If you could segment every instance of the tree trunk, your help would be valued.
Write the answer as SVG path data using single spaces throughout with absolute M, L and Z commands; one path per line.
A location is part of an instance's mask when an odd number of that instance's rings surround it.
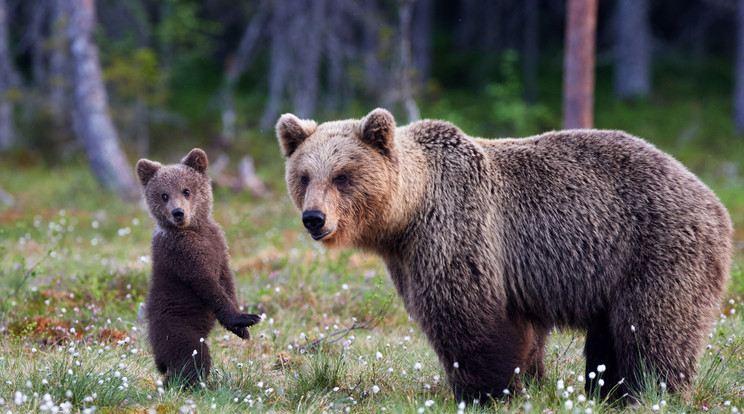
M 265 22 L 270 12 L 270 6 L 267 0 L 262 0 L 259 5 L 254 16 L 248 25 L 243 35 L 236 51 L 229 59 L 225 66 L 225 72 L 223 84 L 220 92 L 222 127 L 221 139 L 225 142 L 232 142 L 237 135 L 236 118 L 233 93 L 236 84 L 244 72 L 248 62 L 258 42 Z
M 10 89 L 18 85 L 18 76 L 13 66 L 13 61 L 9 47 L 8 33 L 9 23 L 8 9 L 6 0 L 0 0 L 0 151 L 4 151 L 12 145 L 14 140 L 13 131 L 13 105 L 9 95 Z
M 616 96 L 623 98 L 638 98 L 646 96 L 650 93 L 651 77 L 650 65 L 651 61 L 651 38 L 649 26 L 649 7 L 648 0 L 618 0 L 615 15 L 617 29 L 615 43 L 614 87 Z
M 277 120 L 281 106 L 284 89 L 284 85 L 292 64 L 287 39 L 289 27 L 285 27 L 285 23 L 291 18 L 292 10 L 288 7 L 275 7 L 271 22 L 271 52 L 269 76 L 269 94 L 265 108 L 261 118 L 260 126 L 265 129 L 274 125 Z M 277 4 L 283 5 L 283 1 Z
M 564 128 L 591 128 L 593 124 L 593 102 L 594 82 L 597 0 L 568 0 L 564 57 Z
M 294 16 L 294 28 L 290 33 L 290 38 L 294 51 L 295 60 L 303 69 L 294 71 L 292 92 L 293 110 L 296 115 L 301 118 L 310 118 L 315 111 L 318 98 L 318 91 L 320 84 L 320 67 L 322 48 L 321 28 L 323 27 L 327 0 L 315 0 L 307 3 L 303 0 L 299 0 L 299 3 L 292 9 L 299 9 L 303 6 L 311 8 L 302 17 Z
M 415 71 L 414 77 L 417 84 L 425 84 L 428 80 L 430 74 L 431 58 L 432 21 L 433 17 L 433 0 L 417 0 L 414 9 L 413 15 L 411 47 L 413 58 L 413 64 Z
M 537 102 L 537 69 L 539 57 L 539 46 L 538 42 L 539 36 L 539 17 L 538 0 L 525 0 L 523 7 L 523 73 L 525 89 L 524 99 L 528 104 L 533 105 Z
M 737 49 L 735 73 L 734 111 L 734 121 L 736 129 L 740 133 L 744 133 L 744 0 L 737 0 L 737 32 L 736 45 Z
M 46 54 L 45 47 L 46 39 L 44 34 L 44 30 L 49 17 L 49 9 L 52 5 L 47 0 L 38 0 L 28 5 L 31 10 L 30 20 L 26 32 L 26 41 L 30 49 L 32 80 L 37 87 L 42 88 L 47 79 L 45 58 Z
M 372 96 L 386 87 L 385 83 L 386 75 L 389 71 L 382 65 L 379 43 L 380 43 L 382 26 L 378 24 L 365 24 L 361 26 L 363 30 L 361 42 L 364 70 L 364 83 L 367 95 Z M 364 15 L 371 16 L 377 14 L 376 4 L 372 2 L 363 2 L 362 5 Z
M 64 7 L 65 0 L 54 0 L 51 22 L 51 47 L 49 59 L 48 89 L 48 102 L 54 121 L 57 126 L 61 126 L 65 124 L 63 114 L 69 113 L 68 91 L 69 87 L 68 81 L 69 77 L 68 64 L 68 40 L 64 34 L 68 17 L 65 12 Z
M 66 5 L 69 18 L 67 30 L 71 48 L 73 88 L 73 123 L 76 134 L 87 154 L 92 172 L 102 186 L 115 192 L 126 199 L 134 199 L 139 194 L 132 172 L 132 168 L 120 146 L 117 134 L 111 119 L 96 46 L 92 39 L 95 23 L 95 0 L 68 0 Z
M 414 122 L 419 120 L 420 116 L 419 110 L 413 97 L 412 82 L 411 53 L 411 24 L 414 4 L 416 0 L 400 0 L 399 13 L 399 35 L 400 39 L 399 50 L 400 56 L 399 71 L 401 90 L 401 99 L 404 105 L 409 123 Z

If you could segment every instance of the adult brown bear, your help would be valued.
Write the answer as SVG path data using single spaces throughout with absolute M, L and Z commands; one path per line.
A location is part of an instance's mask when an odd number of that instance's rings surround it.
M 451 123 L 427 120 L 396 128 L 392 114 L 377 108 L 362 119 L 319 124 L 287 114 L 278 119 L 277 133 L 286 161 L 286 180 L 290 194 L 310 235 L 328 246 L 353 246 L 379 253 L 409 313 L 418 322 L 437 353 L 459 399 L 498 397 L 504 390 L 522 387 L 514 371 L 539 376 L 543 374 L 543 349 L 547 333 L 553 326 L 586 329 L 586 374 L 604 365 L 602 395 L 614 388 L 617 396 L 641 391 L 644 371 L 665 382 L 672 391 L 686 388 L 694 374 L 696 361 L 719 307 L 730 270 L 732 226 L 728 213 L 713 193 L 680 163 L 643 140 L 619 131 L 595 130 L 564 130 L 522 139 L 485 140 L 469 137 Z M 587 392 L 595 392 L 597 383 L 588 380 Z

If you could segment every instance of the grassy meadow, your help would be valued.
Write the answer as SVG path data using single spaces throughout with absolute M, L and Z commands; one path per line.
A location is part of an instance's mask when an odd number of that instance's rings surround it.
M 152 223 L 142 205 L 125 204 L 99 189 L 83 164 L 51 169 L 4 163 L 0 169 L 8 192 L 17 196 L 15 207 L 0 210 L 0 297 L 2 301 L 0 344 L 0 407 L 3 411 L 138 412 L 206 412 L 459 412 L 458 401 L 454 401 L 436 357 L 418 328 L 407 316 L 378 258 L 352 251 L 327 251 L 303 233 L 299 219 L 278 178 L 268 199 L 258 199 L 223 188 L 215 188 L 215 216 L 226 231 L 241 302 L 249 311 L 265 314 L 265 321 L 251 329 L 252 341 L 242 341 L 219 326 L 206 341 L 214 358 L 212 375 L 195 391 L 162 388 L 144 334 L 146 327 L 136 318 L 147 291 L 150 265 L 149 245 Z M 744 406 L 743 320 L 741 254 L 740 249 L 731 287 L 699 369 L 690 398 L 686 400 L 659 389 L 644 395 L 640 411 L 681 412 L 735 412 Z M 547 353 L 548 378 L 540 384 L 528 383 L 522 393 L 488 408 L 464 407 L 466 412 L 498 411 L 505 412 L 613 412 L 619 410 L 583 395 L 583 332 L 552 332 Z
M 264 314 L 264 321 L 251 329 L 252 339 L 245 342 L 218 326 L 206 340 L 213 357 L 213 374 L 194 390 L 163 389 L 137 312 L 147 293 L 150 265 L 149 242 L 153 224 L 142 204 L 128 204 L 99 188 L 82 160 L 50 165 L 25 156 L 0 158 L 0 187 L 16 198 L 13 206 L 0 205 L 0 411 L 5 412 L 404 412 L 471 412 L 596 413 L 625 411 L 584 394 L 583 332 L 575 331 L 552 332 L 546 349 L 548 377 L 541 383 L 527 383 L 520 393 L 489 407 L 460 406 L 453 398 L 436 357 L 420 330 L 408 317 L 378 258 L 354 251 L 328 251 L 307 236 L 283 186 L 283 163 L 271 131 L 251 131 L 236 146 L 234 154 L 252 153 L 258 172 L 271 188 L 271 195 L 261 199 L 216 186 L 214 214 L 227 236 L 240 299 L 247 312 Z M 687 398 L 652 387 L 640 400 L 635 412 L 744 412 L 744 302 L 744 171 L 744 146 L 731 129 L 725 88 L 714 81 L 690 90 L 678 87 L 692 82 L 671 76 L 660 79 L 658 91 L 651 100 L 623 104 L 598 95 L 596 124 L 602 128 L 621 128 L 648 139 L 680 159 L 712 187 L 731 212 L 738 240 L 729 289 Z M 486 121 L 497 114 L 515 122 L 506 129 L 519 136 L 559 127 L 558 117 L 517 106 L 520 96 L 489 87 L 476 104 L 470 94 L 441 96 L 429 91 L 432 104 L 421 109 L 424 116 L 452 120 L 471 135 L 494 136 L 500 131 Z M 188 143 L 151 156 L 159 161 L 175 162 L 195 144 Z M 556 101 L 560 81 L 546 76 L 542 99 Z M 682 98 L 691 95 L 706 100 L 705 90 L 716 97 L 706 104 Z M 360 116 L 372 108 L 353 108 L 344 116 Z M 607 75 L 600 69 L 597 88 L 606 88 Z M 502 113 L 506 107 L 521 109 L 517 114 Z M 247 102 L 240 113 L 255 113 Z

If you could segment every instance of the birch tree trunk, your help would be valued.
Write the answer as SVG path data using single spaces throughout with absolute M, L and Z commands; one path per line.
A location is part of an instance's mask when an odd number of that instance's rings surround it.
M 284 84 L 290 71 L 291 63 L 291 58 L 289 49 L 287 44 L 288 30 L 291 30 L 291 24 L 285 29 L 283 23 L 291 19 L 292 10 L 288 7 L 275 7 L 273 12 L 270 26 L 272 31 L 271 36 L 269 83 L 269 93 L 268 100 L 261 118 L 260 126 L 265 129 L 274 125 L 278 117 L 281 106 L 284 89 Z M 283 1 L 278 4 L 283 5 Z
M 401 90 L 401 99 L 404 105 L 409 123 L 415 122 L 420 119 L 420 112 L 413 97 L 412 82 L 411 53 L 411 26 L 413 10 L 416 0 L 400 0 L 399 7 L 400 42 L 399 49 L 400 56 L 399 67 L 399 71 Z
M 649 94 L 651 86 L 651 38 L 649 26 L 649 5 L 647 0 L 618 0 L 615 15 L 617 31 L 615 40 L 614 87 L 616 96 L 623 98 L 639 98 Z
M 294 114 L 301 118 L 310 118 L 315 111 L 318 98 L 320 84 L 319 79 L 322 54 L 322 29 L 327 4 L 327 0 L 317 0 L 307 3 L 301 0 L 291 9 L 295 10 L 301 9 L 304 4 L 312 5 L 311 9 L 306 11 L 305 15 L 302 19 L 294 18 L 295 29 L 290 32 L 290 40 L 294 48 L 295 61 L 302 66 L 302 70 L 295 70 L 292 82 L 292 98 Z
M 735 74 L 734 109 L 734 121 L 736 129 L 740 133 L 744 133 L 744 0 L 737 0 L 737 16 L 736 49 L 737 47 Z
M 5 150 L 11 146 L 14 140 L 13 131 L 13 105 L 9 95 L 10 90 L 18 84 L 18 76 L 12 64 L 12 58 L 9 47 L 8 34 L 9 20 L 7 2 L 6 0 L 0 0 L 0 151 Z
M 100 66 L 97 47 L 92 39 L 95 23 L 95 0 L 68 0 L 66 4 L 69 17 L 67 32 L 70 43 L 73 91 L 73 125 L 77 136 L 85 150 L 90 163 L 92 173 L 103 187 L 114 191 L 125 199 L 135 199 L 139 192 L 132 173 L 132 168 L 120 146 L 118 137 L 109 113 L 107 97 Z
M 564 119 L 564 128 L 591 128 L 593 124 L 593 107 L 595 56 L 596 21 L 597 13 L 597 0 L 568 0 L 568 7 L 567 11 L 564 58 L 564 85 L 563 89 Z

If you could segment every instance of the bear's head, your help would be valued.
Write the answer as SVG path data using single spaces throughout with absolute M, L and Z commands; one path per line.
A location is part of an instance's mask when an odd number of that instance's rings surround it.
M 398 168 L 394 118 L 387 110 L 377 108 L 360 120 L 349 120 L 329 122 L 318 125 L 313 121 L 299 119 L 291 114 L 282 114 L 276 126 L 277 135 L 286 163 L 286 180 L 290 196 L 302 214 L 302 223 L 313 239 L 321 241 L 328 247 L 355 245 L 359 247 L 369 247 L 375 243 L 371 238 L 378 237 L 387 225 L 391 196 L 397 186 Z
M 211 181 L 206 171 L 208 163 L 207 156 L 203 150 L 195 148 L 179 164 L 165 165 L 145 159 L 141 159 L 137 162 L 136 171 L 144 190 L 145 199 L 151 216 L 160 227 L 166 229 L 177 229 L 198 227 L 200 223 L 211 217 L 212 196 Z

